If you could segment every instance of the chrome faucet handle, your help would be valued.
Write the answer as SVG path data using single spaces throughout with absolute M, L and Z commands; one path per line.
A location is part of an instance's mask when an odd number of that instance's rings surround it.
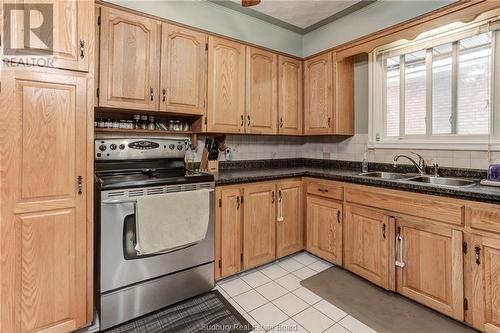
M 409 152 L 415 155 L 419 158 L 419 163 L 418 163 L 421 168 L 424 169 L 425 169 L 426 165 L 425 160 L 420 154 L 413 152 Z
M 437 162 L 435 162 L 433 163 L 434 175 L 435 177 L 439 177 L 439 166 Z

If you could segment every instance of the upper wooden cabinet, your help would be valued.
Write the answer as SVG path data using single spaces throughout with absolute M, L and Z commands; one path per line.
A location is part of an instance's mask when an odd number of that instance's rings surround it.
M 205 110 L 207 68 L 207 35 L 202 33 L 175 26 L 163 22 L 162 27 L 161 75 L 160 92 L 160 110 L 165 111 L 199 115 L 204 115 Z
M 396 288 L 397 292 L 458 320 L 463 320 L 464 316 L 463 301 L 463 271 L 462 232 L 448 227 L 437 226 L 424 222 L 398 218 L 396 222 L 396 244 L 395 255 L 397 260 L 403 263 L 396 267 Z
M 99 106 L 106 107 L 147 110 L 158 110 L 160 97 L 159 87 L 160 41 L 160 23 L 147 17 L 136 15 L 109 7 L 101 7 L 100 62 L 99 97 Z
M 304 134 L 330 134 L 332 131 L 333 112 L 332 111 L 333 106 L 332 85 L 332 57 L 331 53 L 326 53 L 308 60 L 304 62 Z
M 393 289 L 390 280 L 393 280 L 390 267 L 394 268 L 390 255 L 390 247 L 394 239 L 391 235 L 391 229 L 393 235 L 394 227 L 394 219 L 375 210 L 359 206 L 345 205 L 344 244 L 344 264 L 347 269 L 386 289 Z
M 239 133 L 243 133 L 245 128 L 245 46 L 241 44 L 213 36 L 209 36 L 208 65 L 208 83 L 207 128 L 207 132 Z
M 52 30 L 50 30 L 51 38 L 50 42 L 45 40 L 36 38 L 31 38 L 29 44 L 25 43 L 23 20 L 12 20 L 11 25 L 10 46 L 22 45 L 19 55 L 5 54 L 6 56 L 21 57 L 25 57 L 27 52 L 32 52 L 28 59 L 47 59 L 36 61 L 39 66 L 45 64 L 49 67 L 54 67 L 82 71 L 89 71 L 90 57 L 93 57 L 94 47 L 94 1 L 68 0 L 36 0 L 32 1 L 18 0 L 6 0 L 3 4 L 10 5 L 23 5 L 24 3 L 35 4 L 40 3 L 51 7 L 47 8 L 48 13 L 41 11 L 33 10 L 30 14 L 30 19 L 40 20 L 42 21 L 50 19 L 42 16 L 49 13 L 52 17 Z
M 338 265 L 342 265 L 342 203 L 325 198 L 307 195 L 307 238 L 306 249 L 310 252 Z
M 247 269 L 255 267 L 271 261 L 276 258 L 276 191 L 274 183 L 257 183 L 244 186 L 244 205 L 243 258 L 243 267 Z
M 298 135 L 302 134 L 303 126 L 303 97 L 302 62 L 303 61 L 279 55 L 278 60 L 278 134 Z
M 341 61 L 337 61 L 335 52 L 330 52 L 318 56 L 305 61 L 304 66 L 304 134 L 308 135 L 323 135 L 327 134 L 346 135 L 354 135 L 354 66 L 351 58 L 344 59 Z
M 0 195 L 0 214 L 2 237 L 1 284 L 9 288 L 2 288 L 0 320 L 3 332 L 69 332 L 84 326 L 87 322 L 87 260 L 92 260 L 86 255 L 92 251 L 87 247 L 87 142 L 87 117 L 89 113 L 88 80 L 85 74 L 55 69 L 2 70 L 2 92 L 0 100 L 2 111 L 0 126 L 4 150 L 1 155 L 0 170 L 3 180 Z
M 277 55 L 271 52 L 248 46 L 246 48 L 246 110 L 246 133 L 259 134 L 277 134 Z
M 301 180 L 290 180 L 277 183 L 277 191 L 278 197 L 276 219 L 277 223 L 276 230 L 277 257 L 282 257 L 299 251 L 304 248 L 303 241 L 304 226 L 303 223 L 303 193 Z

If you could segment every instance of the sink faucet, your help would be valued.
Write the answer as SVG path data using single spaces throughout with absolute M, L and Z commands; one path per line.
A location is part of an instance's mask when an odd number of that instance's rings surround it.
M 415 155 L 419 158 L 418 164 L 413 158 L 403 154 L 399 154 L 394 157 L 394 167 L 396 167 L 398 159 L 402 157 L 408 159 L 416 167 L 418 171 L 421 175 L 425 175 L 426 173 L 425 168 L 426 170 L 426 164 L 424 158 L 420 155 L 416 153 L 412 152 L 411 153 Z

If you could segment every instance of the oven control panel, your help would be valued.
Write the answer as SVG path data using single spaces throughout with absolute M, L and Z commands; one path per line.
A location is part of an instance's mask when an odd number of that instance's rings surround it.
M 117 160 L 140 159 L 175 158 L 184 158 L 187 149 L 191 142 L 189 138 L 163 138 L 159 139 L 147 138 L 110 138 L 108 139 L 96 139 L 95 144 L 94 155 L 96 160 Z

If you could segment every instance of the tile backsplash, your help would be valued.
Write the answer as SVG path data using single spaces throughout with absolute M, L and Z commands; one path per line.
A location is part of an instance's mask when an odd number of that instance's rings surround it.
M 226 135 L 226 145 L 232 149 L 232 160 L 276 159 L 287 158 L 306 158 L 357 161 L 362 161 L 368 139 L 368 134 L 357 134 L 351 137 L 298 137 L 276 136 Z M 486 169 L 491 162 L 500 162 L 500 152 L 443 150 L 423 150 L 373 149 L 368 152 L 368 162 L 393 163 L 394 154 L 407 154 L 411 151 L 415 151 L 423 156 L 430 166 L 434 159 L 441 167 L 448 167 Z M 205 137 L 200 136 L 197 151 L 198 160 L 200 159 Z M 225 157 L 222 152 L 218 158 L 225 161 Z M 401 163 L 409 163 L 408 161 L 400 160 Z

